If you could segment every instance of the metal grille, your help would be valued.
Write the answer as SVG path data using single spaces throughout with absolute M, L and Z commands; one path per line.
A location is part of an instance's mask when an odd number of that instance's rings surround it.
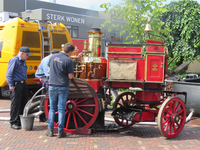
M 38 50 L 31 50 L 31 53 L 40 53 L 42 51 Z
M 41 60 L 41 56 L 29 56 L 27 60 Z
M 53 41 L 53 49 L 60 49 L 62 44 L 64 44 L 68 42 L 67 38 L 65 34 L 57 34 L 53 33 L 52 35 Z
M 35 32 L 23 31 L 22 46 L 32 47 L 36 48 L 40 48 L 40 41 L 39 32 Z

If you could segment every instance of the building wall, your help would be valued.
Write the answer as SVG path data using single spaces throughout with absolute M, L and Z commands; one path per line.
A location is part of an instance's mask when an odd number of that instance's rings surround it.
M 0 12 L 3 11 L 4 4 L 4 0 L 0 0 Z
M 25 4 L 25 0 L 3 0 L 4 2 L 4 6 L 1 11 L 1 8 L 0 11 L 15 12 L 19 13 L 20 12 L 24 11 L 25 6 L 24 2 Z
M 200 62 L 199 62 L 196 60 L 195 60 L 187 67 L 189 68 L 185 71 L 188 73 L 200 73 Z
M 85 9 L 63 5 L 52 3 L 40 1 L 34 0 L 27 0 L 27 9 L 34 10 L 32 9 L 44 8 L 48 9 L 57 10 L 65 12 L 69 12 L 77 14 L 81 14 L 94 16 L 98 16 L 98 11 L 96 11 Z M 4 2 L 4 6 L 2 9 L 0 6 L 0 11 L 20 12 L 26 11 L 25 10 L 25 0 L 0 0 L 0 1 Z
M 73 37 L 71 38 L 82 39 L 88 39 L 88 36 L 87 31 L 88 31 L 92 28 L 101 28 L 101 24 L 107 19 L 111 16 L 108 15 L 103 13 L 103 11 L 97 11 L 85 9 L 74 7 L 63 5 L 53 3 L 45 2 L 34 0 L 27 0 L 27 3 L 26 8 L 32 11 L 31 19 L 44 20 L 48 20 L 52 22 L 52 23 L 59 22 L 63 23 L 65 26 L 78 27 L 78 37 Z M 25 18 L 25 0 L 0 0 L 0 3 L 4 3 L 5 4 L 0 6 L 0 12 L 2 11 L 13 12 L 17 12 L 24 20 Z M 106 37 L 111 40 L 113 34 L 119 35 L 120 31 L 114 30 L 112 32 L 108 32 L 106 27 L 101 30 L 106 33 L 102 37 Z M 102 53 L 105 53 L 106 47 L 105 48 L 106 43 L 110 43 L 108 42 L 110 41 L 102 40 Z M 121 38 L 123 40 L 119 41 L 112 41 L 112 43 L 116 43 L 119 44 L 124 42 L 127 35 L 128 34 L 124 34 Z M 122 23 L 124 22 L 115 21 L 117 22 L 112 22 L 115 23 Z

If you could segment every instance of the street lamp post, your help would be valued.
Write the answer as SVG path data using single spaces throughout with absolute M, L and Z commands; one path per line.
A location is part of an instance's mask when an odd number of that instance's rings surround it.
M 25 11 L 26 19 L 25 17 L 25 21 L 27 21 L 27 23 L 30 19 L 32 11 L 28 9 Z

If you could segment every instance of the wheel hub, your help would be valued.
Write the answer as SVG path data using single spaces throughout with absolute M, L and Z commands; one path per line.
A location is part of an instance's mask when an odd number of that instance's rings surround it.
M 77 106 L 75 102 L 71 100 L 68 100 L 66 104 L 66 106 L 67 110 L 72 111 L 74 111 L 75 110 Z
M 172 122 L 177 123 L 179 122 L 180 118 L 181 117 L 177 114 L 172 114 L 172 118 L 171 116 L 172 120 Z

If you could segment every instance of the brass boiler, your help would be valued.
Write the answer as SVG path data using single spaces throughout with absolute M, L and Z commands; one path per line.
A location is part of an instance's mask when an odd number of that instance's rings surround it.
M 88 36 L 89 40 L 89 47 L 88 45 L 89 56 L 97 57 L 101 57 L 101 42 L 102 34 L 105 34 L 98 28 L 91 28 L 91 30 L 86 32 L 90 35 Z
M 83 58 L 80 66 L 81 70 L 80 78 L 83 79 L 102 79 L 102 77 L 106 77 L 106 63 L 107 63 L 106 59 L 101 57 L 102 56 L 101 51 L 101 39 L 103 32 L 101 32 L 101 30 L 97 28 L 93 28 L 89 31 L 86 32 L 89 34 L 89 42 L 87 54 L 86 55 L 85 54 Z M 83 47 L 88 47 L 86 46 L 85 46 Z

